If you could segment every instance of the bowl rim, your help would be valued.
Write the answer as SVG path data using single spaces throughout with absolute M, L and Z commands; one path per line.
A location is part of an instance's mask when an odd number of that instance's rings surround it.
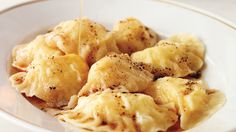
M 219 22 L 227 27 L 233 29 L 235 32 L 236 30 L 236 24 L 231 21 L 228 20 L 215 14 L 200 8 L 195 7 L 184 3 L 172 0 L 152 0 L 155 1 L 160 2 L 168 4 L 185 9 L 199 14 L 212 19 Z M 42 128 L 38 125 L 32 123 L 18 117 L 8 112 L 1 108 L 0 109 L 0 117 L 1 117 L 17 125 L 30 130 L 39 131 L 50 131 L 50 130 L 43 128 Z M 11 6 L 0 11 L 0 15 L 1 15 L 15 9 L 23 7 L 29 5 L 41 2 L 48 1 L 50 0 L 33 0 L 31 1 L 22 2 L 22 3 Z

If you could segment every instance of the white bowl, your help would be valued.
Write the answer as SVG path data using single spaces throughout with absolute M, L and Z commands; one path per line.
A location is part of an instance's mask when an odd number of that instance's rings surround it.
M 206 54 L 206 68 L 204 72 L 204 77 L 208 82 L 210 87 L 223 90 L 225 92 L 227 99 L 226 105 L 209 119 L 198 126 L 190 130 L 191 132 L 198 131 L 205 132 L 212 131 L 216 132 L 229 131 L 236 131 L 236 117 L 234 113 L 236 110 L 236 105 L 234 104 L 236 101 L 236 83 L 235 79 L 236 71 L 236 27 L 227 23 L 223 20 L 197 10 L 183 6 L 177 4 L 156 0 L 85 0 L 84 15 L 85 16 L 106 26 L 111 29 L 112 25 L 117 21 L 126 17 L 131 16 L 138 18 L 146 25 L 152 28 L 162 35 L 167 36 L 178 33 L 191 33 L 196 35 L 205 43 L 207 51 Z M 8 68 L 8 63 L 12 48 L 16 45 L 28 41 L 40 32 L 46 32 L 48 28 L 62 21 L 79 17 L 79 0 L 51 0 L 49 1 L 42 1 L 23 5 L 4 11 L 0 15 L 0 101 L 0 117 L 6 118 L 12 122 L 23 126 L 33 131 L 44 131 L 48 130 L 60 132 L 61 131 L 68 131 L 58 121 L 32 105 L 21 95 L 12 88 L 8 79 L 9 75 Z

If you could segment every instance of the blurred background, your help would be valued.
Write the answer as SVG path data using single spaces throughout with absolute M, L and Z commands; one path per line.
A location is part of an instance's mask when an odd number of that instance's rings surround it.
M 180 2 L 184 4 L 187 4 L 210 12 L 217 15 L 218 16 L 222 17 L 234 23 L 236 23 L 236 0 L 168 0 L 166 1 L 171 1 Z M 10 6 L 18 4 L 24 2 L 32 1 L 34 0 L 0 0 L 0 10 L 2 10 L 7 8 Z M 33 1 L 37 1 L 38 0 L 36 0 Z M 164 1 L 166 0 L 162 0 Z
M 236 24 L 236 0 L 174 0 L 172 1 L 176 1 L 193 6 L 199 8 L 200 8 L 207 11 L 212 13 L 218 16 L 226 19 Z

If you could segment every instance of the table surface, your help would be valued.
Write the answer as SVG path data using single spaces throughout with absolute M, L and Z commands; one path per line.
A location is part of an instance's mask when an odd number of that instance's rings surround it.
M 235 24 L 236 24 L 236 0 L 174 0 L 176 1 L 184 3 L 195 7 L 200 8 L 207 11 L 212 13 L 220 17 L 230 21 Z M 15 132 L 30 132 L 30 131 L 20 126 L 15 125 L 12 123 L 6 120 L 0 118 L 0 131 Z M 31 1 L 33 0 L 0 0 L 0 10 L 2 10 L 14 5 L 24 2 Z

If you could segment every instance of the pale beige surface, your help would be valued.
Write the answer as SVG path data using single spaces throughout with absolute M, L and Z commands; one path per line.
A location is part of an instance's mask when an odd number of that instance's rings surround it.
M 17 132 L 15 131 L 20 132 L 29 132 L 31 131 L 26 129 L 24 128 L 23 128 L 20 126 L 15 125 L 11 122 L 10 122 L 7 120 L 0 118 L 0 131 L 5 132 Z
M 227 19 L 234 23 L 236 23 L 236 10 L 235 6 L 236 4 L 236 0 L 175 0 L 177 1 L 185 3 L 211 12 L 217 15 Z M 27 132 L 30 130 L 26 130 L 26 129 L 19 126 L 17 126 L 10 122 L 4 119 L 1 119 L 0 117 L 0 131 L 15 132 Z M 29 0 L 0 0 L 0 10 L 6 9 L 8 7 L 13 5 L 18 4 L 22 2 L 31 1 Z
M 224 18 L 234 23 L 236 23 L 236 10 L 235 6 L 236 4 L 236 0 L 172 0 L 175 1 L 180 2 L 200 8 L 206 10 Z M 33 0 L 0 0 L 0 10 L 4 9 L 10 6 L 24 2 L 31 1 Z
M 217 15 L 218 16 L 222 17 L 234 23 L 235 25 L 236 21 L 236 0 L 174 0 L 180 2 L 200 8 L 213 13 Z
M 18 4 L 24 2 L 31 1 L 33 0 L 0 0 L 0 10 L 2 10 L 10 6 Z

